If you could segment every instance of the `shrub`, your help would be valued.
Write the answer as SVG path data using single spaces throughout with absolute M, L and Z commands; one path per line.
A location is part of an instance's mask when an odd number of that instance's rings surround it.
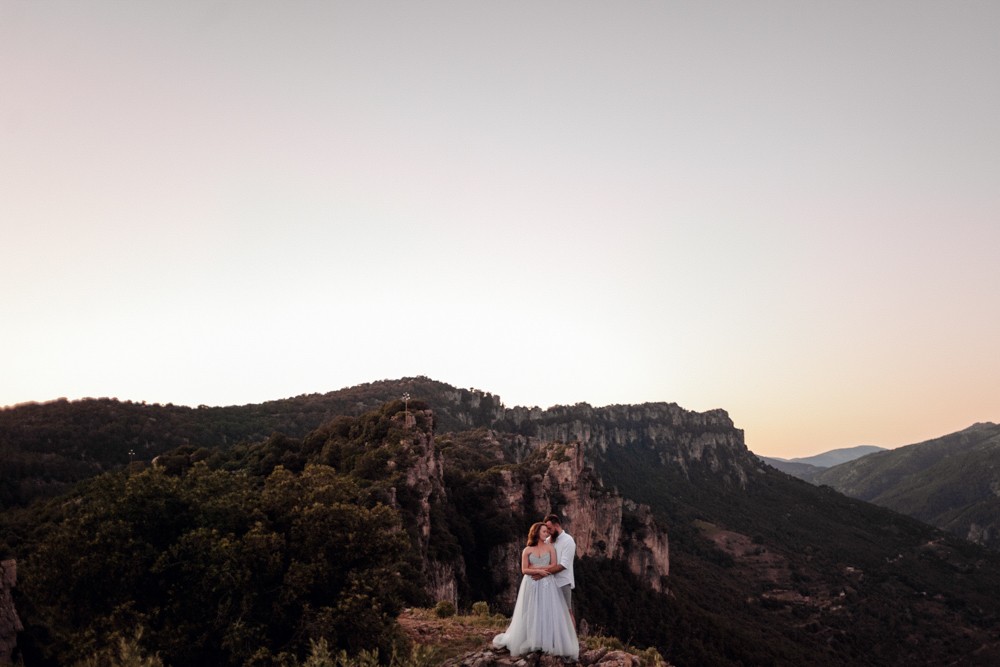
M 140 643 L 144 631 L 140 627 L 130 638 L 116 634 L 112 637 L 117 639 L 117 643 L 112 642 L 110 646 L 76 663 L 76 667 L 163 667 L 163 662 L 157 654 L 150 656 L 145 654 Z
M 487 602 L 483 601 L 477 601 L 472 606 L 472 614 L 476 616 L 484 617 L 489 615 L 489 606 Z
M 435 614 L 440 618 L 447 618 L 455 615 L 456 611 L 455 605 L 451 602 L 446 600 L 443 600 L 438 602 L 434 608 Z
M 663 657 L 655 648 L 650 647 L 637 654 L 643 667 L 660 667 L 667 664 Z

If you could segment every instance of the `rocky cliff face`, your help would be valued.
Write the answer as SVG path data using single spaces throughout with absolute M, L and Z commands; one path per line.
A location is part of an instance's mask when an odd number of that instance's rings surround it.
M 763 466 L 744 445 L 742 432 L 722 409 L 700 413 L 663 403 L 596 408 L 583 404 L 546 409 L 517 407 L 505 408 L 497 396 L 473 390 L 461 390 L 445 396 L 450 423 L 489 426 L 480 433 L 481 451 L 502 451 L 495 463 L 495 511 L 531 522 L 554 510 L 565 518 L 564 528 L 576 539 L 578 557 L 609 558 L 625 562 L 630 570 L 653 590 L 663 590 L 670 569 L 669 541 L 665 526 L 658 525 L 648 507 L 628 500 L 604 485 L 600 472 L 602 460 L 613 456 L 617 449 L 641 449 L 667 469 L 683 475 L 708 474 L 736 487 L 746 487 Z M 423 502 L 419 518 L 421 534 L 429 540 L 432 502 L 445 495 L 441 461 L 434 447 L 434 433 L 416 426 L 426 418 L 414 421 L 413 451 L 419 461 L 409 470 L 407 483 L 419 492 Z M 503 591 L 496 602 L 502 607 L 512 607 L 520 579 L 519 558 L 525 536 L 518 534 L 491 549 L 488 558 L 494 589 Z M 455 601 L 467 565 L 459 559 L 455 564 L 428 561 L 429 593 L 436 599 Z M 518 467 L 531 460 L 537 468 L 527 479 Z M 426 540 L 420 547 L 427 552 Z
M 698 412 L 686 410 L 673 403 L 647 403 L 639 405 L 616 405 L 596 408 L 584 403 L 571 406 L 556 406 L 544 410 L 538 407 L 505 407 L 499 396 L 481 390 L 451 389 L 439 394 L 444 404 L 434 407 L 441 411 L 444 421 L 449 424 L 460 424 L 465 428 L 486 427 L 502 433 L 523 435 L 522 444 L 568 443 L 577 442 L 583 445 L 589 455 L 605 454 L 613 447 L 646 447 L 656 450 L 663 464 L 674 466 L 687 475 L 694 468 L 703 467 L 730 484 L 745 487 L 762 465 L 746 447 L 742 430 L 736 428 L 727 413 L 720 409 Z M 416 395 L 429 390 L 433 382 L 417 380 L 412 388 Z
M 406 436 L 400 440 L 401 451 L 410 464 L 406 470 L 405 482 L 410 491 L 416 495 L 417 506 L 415 512 L 421 560 L 425 568 L 424 573 L 427 584 L 427 593 L 434 600 L 447 600 L 457 604 L 458 582 L 464 575 L 464 563 L 460 560 L 448 562 L 443 562 L 431 557 L 432 505 L 443 502 L 446 495 L 441 457 L 435 446 L 433 429 L 434 415 L 429 409 L 400 413 L 391 420 L 403 428 Z
M 669 571 L 669 541 L 665 527 L 657 525 L 648 507 L 624 498 L 602 485 L 599 463 L 617 448 L 641 448 L 653 452 L 662 466 L 689 477 L 696 471 L 707 473 L 735 487 L 745 488 L 763 467 L 759 460 L 745 447 L 742 430 L 736 428 L 726 412 L 718 409 L 702 413 L 685 410 L 674 404 L 649 404 L 595 408 L 585 404 L 547 409 L 515 407 L 499 412 L 490 426 L 496 429 L 494 437 L 504 442 L 509 457 L 521 462 L 544 451 L 547 468 L 527 485 L 519 485 L 511 474 L 498 487 L 511 510 L 529 517 L 541 517 L 553 510 L 565 516 L 566 528 L 577 542 L 579 556 L 611 558 L 626 562 L 630 570 L 654 590 L 662 590 Z M 512 605 L 520 577 L 517 566 L 522 542 L 514 541 L 495 549 L 490 559 L 496 581 L 506 592 L 500 602 Z M 500 402 L 491 396 L 491 407 Z
M 16 561 L 12 559 L 0 562 L 0 665 L 12 664 L 12 655 L 16 645 L 17 633 L 24 630 L 13 603 L 11 591 L 16 585 L 17 576 Z
M 675 466 L 687 475 L 693 466 L 703 466 L 727 482 L 743 487 L 762 465 L 745 447 L 742 429 L 737 429 L 725 410 L 713 410 L 702 413 L 686 410 L 674 404 L 649 403 L 641 405 L 613 406 L 594 408 L 586 404 L 566 407 L 560 406 L 546 410 L 513 408 L 506 411 L 505 418 L 519 429 L 531 431 L 534 440 L 544 442 L 578 442 L 592 455 L 602 454 L 615 447 L 645 447 L 655 450 L 663 464 Z
M 564 528 L 577 543 L 577 557 L 609 558 L 625 561 L 630 570 L 655 590 L 663 590 L 664 579 L 669 573 L 669 541 L 665 528 L 656 524 L 648 507 L 633 503 L 606 489 L 588 464 L 584 447 L 576 445 L 550 445 L 545 450 L 545 471 L 533 476 L 525 483 L 509 472 L 503 477 L 504 483 L 498 486 L 498 498 L 513 512 L 537 520 L 554 511 L 563 516 Z M 503 607 L 513 607 L 520 578 L 520 554 L 524 544 L 522 534 L 494 549 L 490 556 L 490 566 L 496 586 L 504 592 L 497 602 Z
M 764 466 L 745 447 L 742 434 L 723 409 L 700 413 L 663 403 L 595 408 L 586 404 L 548 408 L 505 407 L 498 396 L 477 390 L 461 390 L 418 378 L 403 387 L 424 405 L 392 417 L 395 433 L 402 433 L 398 442 L 386 443 L 402 451 L 398 461 L 388 462 L 404 473 L 406 492 L 394 494 L 405 501 L 416 525 L 410 527 L 417 540 L 428 596 L 458 603 L 461 590 L 480 595 L 499 595 L 496 604 L 512 606 L 520 579 L 519 556 L 529 524 L 554 511 L 565 517 L 564 527 L 577 540 L 577 556 L 620 560 L 653 590 L 664 590 L 670 566 L 669 542 L 666 527 L 658 524 L 649 508 L 622 496 L 601 478 L 617 465 L 613 483 L 625 490 L 634 461 L 661 466 L 666 475 L 703 479 L 707 475 L 736 487 L 745 487 Z M 443 425 L 443 431 L 461 441 L 459 460 L 448 459 L 447 465 L 486 476 L 472 484 L 463 502 L 482 502 L 489 508 L 458 507 L 445 483 L 445 462 L 436 443 L 435 423 Z M 431 536 L 454 518 L 448 512 L 478 516 L 467 530 L 495 530 L 489 535 L 478 535 L 476 543 L 444 544 L 449 538 L 462 539 L 449 523 L 440 542 Z
M 538 520 L 554 510 L 564 517 L 564 527 L 577 541 L 577 557 L 611 558 L 625 561 L 633 573 L 655 590 L 662 590 L 664 579 L 669 573 L 669 543 L 666 530 L 655 522 L 648 508 L 625 499 L 603 486 L 588 457 L 588 447 L 580 443 L 562 444 L 535 437 L 528 438 L 484 430 L 478 434 L 477 451 L 494 453 L 489 465 L 495 465 L 492 515 L 527 517 L 529 522 Z M 448 494 L 443 475 L 444 466 L 434 438 L 432 412 L 427 410 L 396 415 L 393 419 L 405 434 L 399 444 L 407 462 L 405 480 L 410 498 L 416 497 L 416 527 L 427 584 L 427 593 L 435 600 L 448 600 L 456 603 L 467 565 L 461 558 L 446 562 L 434 559 L 431 538 L 435 503 L 443 503 Z M 504 591 L 495 603 L 512 608 L 520 578 L 520 554 L 529 525 L 523 525 L 522 530 L 491 550 L 488 556 L 489 568 L 496 589 Z M 530 467 L 523 463 L 515 451 L 536 456 Z

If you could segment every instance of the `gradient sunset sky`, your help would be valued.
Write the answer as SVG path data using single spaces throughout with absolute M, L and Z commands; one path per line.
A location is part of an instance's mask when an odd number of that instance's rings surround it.
M 508 406 L 674 402 L 691 410 L 726 409 L 758 454 L 791 457 L 862 444 L 896 448 L 1000 417 L 1000 3 L 991 1 L 719 2 L 165 2 L 0 0 L 0 405 L 90 396 L 187 405 L 240 405 L 415 374 L 499 394 Z

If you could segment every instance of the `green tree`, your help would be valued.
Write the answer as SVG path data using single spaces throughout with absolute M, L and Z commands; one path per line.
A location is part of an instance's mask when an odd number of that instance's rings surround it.
M 279 466 L 264 480 L 242 472 L 210 469 L 202 463 L 176 475 L 153 469 L 131 476 L 121 472 L 94 478 L 72 498 L 47 505 L 34 533 L 20 547 L 25 554 L 20 590 L 31 619 L 31 644 L 42 648 L 42 658 L 67 665 L 112 651 L 111 638 L 125 636 L 134 627 L 146 627 L 141 648 L 171 664 L 267 664 L 282 652 L 304 657 L 312 640 L 326 639 L 333 648 L 354 654 L 367 649 L 391 656 L 399 644 L 394 622 L 402 603 L 402 566 L 410 545 L 396 510 L 372 501 L 352 480 L 325 466 L 313 465 L 296 474 Z

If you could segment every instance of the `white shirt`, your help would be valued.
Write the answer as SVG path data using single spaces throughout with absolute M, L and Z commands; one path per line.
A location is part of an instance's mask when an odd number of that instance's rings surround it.
M 572 588 L 575 588 L 575 581 L 573 569 L 573 562 L 575 557 L 576 547 L 574 539 L 567 533 L 564 530 L 553 543 L 550 537 L 550 541 L 555 549 L 558 564 L 566 568 L 552 575 L 556 584 L 560 587 L 568 585 Z

